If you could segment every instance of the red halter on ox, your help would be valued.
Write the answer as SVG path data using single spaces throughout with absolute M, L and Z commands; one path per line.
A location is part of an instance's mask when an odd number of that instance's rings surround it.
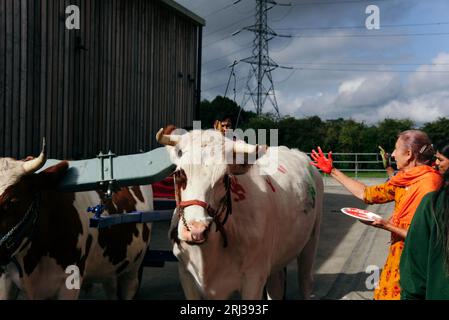
M 184 170 L 180 169 L 174 173 L 175 189 L 175 196 L 177 207 L 177 213 L 182 221 L 185 228 L 190 232 L 190 229 L 185 218 L 184 211 L 185 208 L 191 206 L 196 205 L 204 208 L 215 223 L 218 231 L 222 234 L 224 242 L 224 247 L 226 247 L 228 243 L 224 227 L 223 227 L 232 211 L 232 201 L 230 191 L 230 179 L 228 174 L 225 174 L 223 181 L 224 181 L 226 193 L 224 197 L 220 201 L 220 206 L 218 209 L 214 209 L 206 202 L 194 199 L 190 200 L 182 201 L 180 191 L 186 188 L 187 178 Z M 225 216 L 222 222 L 219 218 L 223 212 L 225 212 Z

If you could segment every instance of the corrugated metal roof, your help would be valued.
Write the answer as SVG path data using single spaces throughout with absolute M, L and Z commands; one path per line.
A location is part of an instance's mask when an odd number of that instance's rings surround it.
M 183 6 L 176 2 L 172 0 L 159 0 L 163 3 L 171 7 L 176 10 L 195 21 L 199 24 L 203 26 L 205 26 L 205 19 L 202 18 Z

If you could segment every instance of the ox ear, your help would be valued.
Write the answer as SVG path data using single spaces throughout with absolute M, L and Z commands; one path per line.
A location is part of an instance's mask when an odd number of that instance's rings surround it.
M 50 167 L 38 174 L 31 176 L 33 180 L 33 184 L 35 188 L 44 189 L 55 188 L 63 178 L 69 166 L 68 161 L 62 161 L 56 165 Z

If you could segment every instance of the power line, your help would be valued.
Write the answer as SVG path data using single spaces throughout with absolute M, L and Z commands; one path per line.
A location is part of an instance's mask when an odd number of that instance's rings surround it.
M 294 67 L 291 71 L 291 72 L 285 79 L 278 81 L 277 80 L 277 84 L 283 83 L 289 80 L 293 75 L 293 74 L 297 73 L 295 72 L 299 70 L 295 68 Z
M 449 35 L 449 32 L 436 32 L 432 33 L 412 33 L 390 34 L 359 34 L 361 35 L 356 34 L 352 34 L 332 35 L 293 35 L 290 37 L 301 38 L 349 38 L 354 37 L 352 38 L 371 37 L 404 37 L 427 36 L 444 36 Z
M 232 4 L 229 4 L 221 8 L 209 13 L 204 16 L 206 18 L 207 18 L 215 14 L 225 10 L 235 5 L 233 4 L 235 3 L 230 3 Z
M 202 89 L 202 91 L 208 91 L 219 87 L 223 87 L 227 85 L 228 82 L 224 82 L 226 83 L 221 83 L 221 84 L 206 88 L 207 89 Z M 240 81 L 245 79 L 248 77 L 243 77 L 245 78 L 238 78 L 235 80 Z
M 358 26 L 342 26 L 320 27 L 309 27 L 305 26 L 297 27 L 284 27 L 274 28 L 274 30 L 284 31 L 299 30 L 325 30 L 358 29 L 362 29 L 366 30 L 366 25 L 360 25 Z M 392 28 L 411 27 L 434 26 L 449 25 L 449 22 L 437 22 L 433 23 L 419 23 L 403 24 L 381 25 L 381 28 Z M 246 16 L 246 17 L 233 23 L 232 24 L 209 33 L 205 34 L 204 37 L 207 37 L 211 35 L 230 28 L 243 21 L 246 21 L 250 16 Z
M 286 64 L 293 65 L 363 65 L 361 66 L 367 65 L 371 65 L 378 66 L 376 65 L 395 66 L 449 66 L 449 63 L 381 63 L 375 62 L 377 63 L 367 62 L 294 62 L 292 63 L 288 63 Z
M 385 1 L 387 2 L 391 2 L 396 0 L 373 0 L 375 1 L 369 0 L 346 0 L 344 1 L 320 1 L 297 3 L 292 3 L 292 6 L 299 6 L 318 5 L 329 5 L 348 4 L 354 4 L 352 3 L 359 4 L 377 2 Z
M 289 8 L 287 12 L 281 17 L 283 18 L 272 20 L 270 21 L 272 22 L 279 22 L 283 20 L 292 12 L 293 8 L 293 6 L 289 6 Z
M 426 73 L 445 74 L 449 74 L 449 70 L 445 71 L 429 70 L 428 71 L 424 70 L 390 70 L 384 69 L 386 70 L 376 69 L 338 69 L 320 68 L 298 67 L 294 67 L 294 69 L 301 70 L 322 71 L 348 72 L 371 72 L 380 73 L 378 72 L 387 73 Z
M 202 77 L 203 76 L 213 73 L 224 70 L 228 68 L 228 66 L 224 66 L 226 67 L 221 67 L 221 68 L 206 72 L 207 73 L 202 73 Z
M 253 17 L 253 15 L 249 15 L 251 16 L 246 16 L 243 18 L 233 23 L 222 28 L 220 28 L 212 32 L 210 32 L 204 35 L 204 37 L 207 37 L 211 35 L 230 28 L 230 27 L 234 26 L 239 23 L 245 21 L 247 21 L 248 18 Z
M 199 4 L 199 5 L 194 6 L 189 9 L 191 11 L 193 11 L 203 6 L 203 4 Z
M 243 51 L 250 49 L 250 47 L 245 47 L 245 48 L 237 50 L 222 56 L 209 60 L 203 63 L 203 65 L 209 64 L 211 62 L 216 61 L 222 59 L 226 57 L 228 57 L 233 54 L 242 52 Z
M 308 67 L 301 67 L 293 66 L 299 63 L 289 65 L 293 65 L 292 70 L 293 70 L 286 79 L 277 82 L 282 83 L 290 79 L 297 70 L 318 71 L 324 71 L 347 72 L 371 72 L 380 73 L 378 72 L 385 73 L 426 73 L 445 74 L 449 74 L 449 70 L 402 70 L 380 69 L 352 69 L 348 68 L 340 69 L 320 68 Z M 226 85 L 228 83 L 224 83 L 202 90 L 210 90 L 222 86 Z M 226 69 L 229 67 L 225 67 L 212 71 L 214 72 Z M 400 64 L 403 65 L 421 65 L 419 64 Z M 312 63 L 312 65 L 326 65 L 322 64 L 317 63 L 317 64 Z M 238 78 L 239 81 L 245 79 L 246 78 Z M 437 64 L 440 65 L 449 65 L 449 64 Z M 378 65 L 384 65 L 383 63 Z M 207 73 L 212 73 L 211 71 Z
M 288 31 L 291 30 L 329 30 L 338 29 L 336 30 L 343 29 L 366 29 L 366 25 L 362 25 L 358 26 L 345 26 L 337 27 L 339 26 L 327 27 L 293 27 L 273 28 L 276 30 Z M 416 23 L 410 24 L 388 25 L 381 25 L 381 28 L 410 27 L 432 26 L 443 25 L 449 25 L 449 22 L 438 22 L 436 23 Z
M 430 32 L 426 33 L 407 33 L 385 34 L 352 34 L 328 35 L 300 34 L 292 35 L 289 37 L 298 38 L 349 38 L 372 37 L 406 37 L 429 36 L 444 36 L 449 35 L 449 32 Z M 326 28 L 325 27 L 321 28 L 308 28 L 310 29 L 302 28 L 278 28 L 275 30 L 321 30 L 344 29 L 365 28 L 367 27 L 330 27 Z M 231 34 L 204 45 L 203 49 L 216 43 L 232 37 L 232 34 Z M 441 25 L 445 24 L 449 26 L 449 22 L 441 22 L 443 23 L 427 24 L 409 24 L 408 26 Z M 383 26 L 386 27 L 399 27 L 402 25 L 391 25 L 389 26 Z
M 202 48 L 205 48 L 215 44 L 219 42 L 227 39 L 232 37 L 233 35 L 234 34 L 229 34 L 231 35 L 228 35 L 222 38 L 216 40 L 207 44 L 202 46 Z

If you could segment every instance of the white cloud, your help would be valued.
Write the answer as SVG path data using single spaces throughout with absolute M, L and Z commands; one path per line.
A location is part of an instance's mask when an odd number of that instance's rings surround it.
M 355 79 L 343 82 L 340 86 L 338 90 L 338 93 L 341 95 L 350 95 L 356 92 L 360 87 L 366 80 L 366 78 L 357 78 Z
M 433 92 L 400 101 L 398 100 L 394 100 L 383 106 L 377 110 L 377 119 L 390 118 L 394 118 L 401 119 L 406 117 L 418 123 L 430 122 L 440 117 L 449 115 L 449 90 L 447 91 Z
M 374 73 L 363 78 L 359 78 L 342 83 L 339 89 L 339 94 L 336 100 L 337 107 L 348 109 L 358 109 L 364 107 L 374 107 L 386 102 L 395 97 L 400 91 L 400 83 L 397 75 L 390 73 Z
M 311 115 L 315 114 L 325 118 L 348 117 L 354 117 L 356 114 L 360 119 L 363 113 L 375 113 L 374 108 L 386 103 L 399 94 L 401 88 L 399 80 L 397 76 L 393 74 L 383 73 L 377 73 L 374 75 L 368 75 L 361 77 L 356 77 L 344 80 L 340 84 L 336 93 L 326 92 L 320 92 L 320 95 L 311 95 L 302 100 L 296 111 L 296 115 Z M 289 108 L 291 111 L 292 107 L 290 104 Z
M 439 66 L 423 65 L 403 80 L 395 73 L 372 73 L 361 76 L 348 78 L 340 81 L 335 92 L 328 91 L 317 95 L 310 95 L 300 99 L 293 97 L 290 102 L 284 101 L 290 112 L 296 104 L 297 108 L 293 113 L 297 116 L 306 116 L 317 115 L 326 119 L 342 117 L 370 123 L 374 123 L 387 118 L 395 118 L 399 119 L 408 118 L 419 124 L 435 120 L 439 117 L 449 117 L 449 74 L 445 73 L 437 74 L 426 71 L 449 71 L 447 66 Z M 449 54 L 442 52 L 431 62 L 435 64 L 449 64 Z
M 443 52 L 438 54 L 438 56 L 432 60 L 432 65 L 428 65 L 420 66 L 417 71 L 410 76 L 406 84 L 405 93 L 409 95 L 415 95 L 419 93 L 423 94 L 434 91 L 441 90 L 449 90 L 449 53 Z
M 346 34 L 367 34 L 366 30 L 348 29 L 333 29 L 334 26 L 345 26 L 364 25 L 366 4 L 299 6 L 291 8 L 274 8 L 269 15 L 270 26 L 275 30 L 282 28 L 278 33 L 305 35 L 306 37 L 280 38 L 270 41 L 271 58 L 277 63 L 298 68 L 291 76 L 289 70 L 278 69 L 273 72 L 277 99 L 281 114 L 295 115 L 300 117 L 317 115 L 325 119 L 343 117 L 374 123 L 386 117 L 395 118 L 408 117 L 419 123 L 433 120 L 439 116 L 449 116 L 449 73 L 439 73 L 434 71 L 449 71 L 449 52 L 441 52 L 431 61 L 435 64 L 447 64 L 446 66 L 422 65 L 412 73 L 382 72 L 389 69 L 388 64 L 414 62 L 430 52 L 435 52 L 435 46 L 423 48 L 434 39 L 406 37 L 340 37 Z M 254 36 L 245 30 L 234 38 L 227 37 L 234 31 L 253 23 L 254 1 L 242 1 L 234 6 L 223 9 L 229 3 L 222 1 L 192 0 L 177 0 L 205 18 L 203 61 L 214 61 L 203 65 L 203 87 L 202 98 L 212 99 L 217 95 L 223 95 L 229 76 L 229 69 L 224 68 L 234 60 L 250 56 Z M 430 6 L 423 2 L 411 4 L 406 2 L 386 2 L 381 4 L 381 33 L 406 33 L 410 30 L 382 28 L 382 24 L 407 24 L 416 13 L 420 14 L 425 8 L 434 13 L 443 12 L 447 5 L 440 8 L 435 5 Z M 242 101 L 249 65 L 242 63 L 236 67 L 238 103 Z M 441 50 L 448 47 L 446 42 L 436 45 Z M 233 78 L 227 96 L 232 98 Z M 250 101 L 245 108 L 250 111 L 253 107 Z M 405 65 L 390 68 L 401 70 Z M 265 111 L 270 111 L 268 102 Z M 357 65 L 364 61 L 368 65 Z M 319 35 L 319 37 L 307 37 L 311 35 Z M 365 72 L 366 68 L 375 71 Z M 340 64 L 331 62 L 347 62 Z

